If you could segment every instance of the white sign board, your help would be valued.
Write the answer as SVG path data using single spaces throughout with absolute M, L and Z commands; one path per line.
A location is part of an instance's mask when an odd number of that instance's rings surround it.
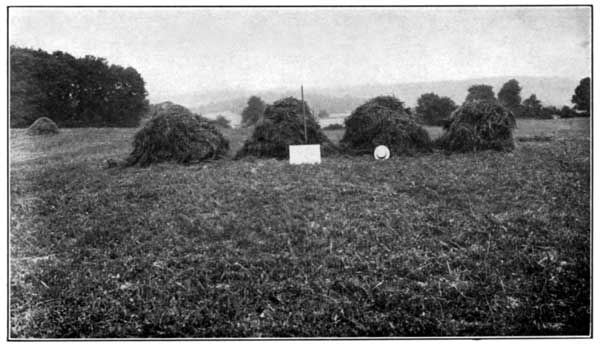
M 311 145 L 289 145 L 289 160 L 290 164 L 321 164 L 320 144 L 313 144 Z

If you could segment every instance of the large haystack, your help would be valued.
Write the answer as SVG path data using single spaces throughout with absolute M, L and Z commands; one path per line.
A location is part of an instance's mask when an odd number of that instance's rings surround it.
M 229 143 L 216 128 L 205 119 L 192 113 L 184 107 L 179 105 L 171 105 L 157 112 L 135 135 L 133 144 L 134 148 L 127 160 L 127 165 L 135 165 L 146 166 L 152 163 L 167 161 L 175 161 L 181 163 L 195 163 L 210 159 L 216 159 L 226 155 L 229 148 Z
M 381 144 L 387 146 L 393 155 L 412 154 L 418 152 L 430 152 L 432 144 L 428 132 L 416 123 L 405 109 L 403 103 L 393 96 L 380 96 L 372 99 L 355 109 L 345 121 L 346 131 L 341 141 L 342 148 L 348 153 L 357 154 L 371 154 L 374 148 Z
M 512 132 L 516 126 L 515 116 L 508 110 L 495 101 L 478 100 L 478 101 L 468 101 L 452 113 L 449 123 L 445 127 L 444 133 L 438 140 L 438 146 L 444 150 L 462 152 L 488 150 L 510 151 L 514 149 L 514 143 Z
M 59 133 L 58 127 L 55 122 L 50 119 L 46 117 L 41 117 L 34 121 L 31 125 L 27 130 L 27 135 L 51 135 Z
M 325 135 L 316 121 L 309 107 L 305 103 L 306 127 L 307 142 L 305 142 L 304 127 L 304 121 L 302 113 L 302 101 L 291 97 L 276 101 L 276 102 L 265 109 L 263 120 L 258 122 L 251 137 L 247 140 L 242 148 L 237 154 L 237 158 L 249 156 L 279 158 L 283 159 L 288 157 L 289 153 L 288 145 L 309 144 L 321 144 L 323 155 L 327 155 L 337 152 L 337 149 Z

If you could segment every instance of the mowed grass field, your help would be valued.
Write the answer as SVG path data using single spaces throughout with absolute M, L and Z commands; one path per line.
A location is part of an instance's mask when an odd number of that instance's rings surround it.
M 129 337 L 246 337 L 588 335 L 590 315 L 590 143 L 588 119 L 518 122 L 516 150 L 510 153 L 488 152 L 448 155 L 440 153 L 375 161 L 369 156 L 325 158 L 319 166 L 291 166 L 279 160 L 224 160 L 188 166 L 166 163 L 144 168 L 102 169 L 104 159 L 127 157 L 135 129 L 65 129 L 55 137 L 28 137 L 23 130 L 10 130 L 10 329 L 12 338 Z M 224 130 L 235 153 L 250 130 Z M 327 132 L 336 141 L 344 131 Z M 429 128 L 435 138 L 440 128 Z

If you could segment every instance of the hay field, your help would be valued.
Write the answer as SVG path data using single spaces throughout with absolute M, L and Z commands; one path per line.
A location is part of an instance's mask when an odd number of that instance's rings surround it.
M 28 137 L 22 129 L 10 131 L 10 334 L 12 338 L 145 337 L 251 337 L 565 335 L 589 334 L 590 214 L 590 175 L 589 120 L 583 119 L 545 121 L 519 121 L 516 137 L 528 137 L 511 153 L 433 154 L 374 162 L 368 157 L 325 159 L 320 166 L 292 166 L 277 160 L 226 160 L 188 167 L 165 163 L 147 168 L 101 169 L 106 158 L 124 158 L 130 151 L 134 129 L 64 129 L 53 137 Z M 224 130 L 235 153 L 250 130 Z M 336 142 L 341 136 L 340 130 L 326 133 Z

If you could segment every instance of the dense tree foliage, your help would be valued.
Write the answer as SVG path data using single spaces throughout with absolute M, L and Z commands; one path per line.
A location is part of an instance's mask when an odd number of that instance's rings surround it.
M 60 127 L 99 126 L 137 126 L 140 119 L 147 110 L 148 105 L 144 81 L 138 72 L 132 67 L 124 68 L 117 65 L 109 65 L 106 60 L 89 55 L 82 58 L 76 58 L 64 52 L 58 51 L 51 54 L 42 50 L 35 50 L 10 46 L 10 123 L 12 127 L 26 127 L 38 118 L 44 116 L 50 118 Z
M 510 110 L 515 111 L 520 106 L 521 102 L 521 98 L 520 93 L 522 89 L 517 80 L 511 79 L 504 84 L 501 89 L 498 93 L 498 101 L 504 106 Z
M 473 101 L 478 100 L 493 101 L 496 99 L 493 90 L 493 86 L 482 84 L 477 85 L 472 85 L 468 90 L 468 94 L 465 101 Z
M 540 118 L 542 115 L 542 105 L 540 101 L 535 94 L 531 94 L 529 98 L 523 100 L 521 112 L 519 117 L 532 118 Z
M 416 111 L 424 124 L 429 125 L 443 125 L 449 118 L 451 114 L 457 107 L 453 100 L 447 97 L 441 97 L 434 93 L 428 93 L 421 95 L 417 102 Z
M 251 96 L 248 100 L 247 105 L 242 112 L 242 120 L 241 122 L 243 127 L 245 127 L 256 124 L 263 115 L 266 108 L 266 105 L 260 97 L 255 96 Z
M 569 118 L 576 117 L 578 114 L 571 108 L 565 105 L 560 109 L 559 113 L 558 113 L 561 118 Z
M 579 84 L 574 91 L 571 101 L 574 105 L 574 109 L 583 113 L 581 114 L 585 116 L 590 116 L 590 84 L 591 80 L 590 77 L 585 77 L 587 78 L 582 79 Z
M 556 116 L 559 116 L 561 110 L 556 107 L 556 106 L 549 105 L 547 106 L 543 106 L 541 110 L 541 117 L 544 119 L 553 119 L 555 115 Z

